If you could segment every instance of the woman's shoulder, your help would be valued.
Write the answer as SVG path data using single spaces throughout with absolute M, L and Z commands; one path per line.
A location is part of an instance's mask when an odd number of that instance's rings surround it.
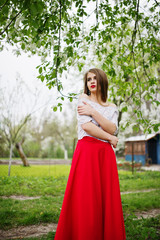
M 108 102 L 107 101 L 107 106 L 112 107 L 116 107 L 117 109 L 117 107 L 114 103 Z
M 89 100 L 89 96 L 87 94 L 83 93 L 80 95 L 79 94 L 79 99 L 85 98 Z

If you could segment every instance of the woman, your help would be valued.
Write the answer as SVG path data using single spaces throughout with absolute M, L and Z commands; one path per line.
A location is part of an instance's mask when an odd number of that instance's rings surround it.
M 102 70 L 94 68 L 89 70 L 85 75 L 84 93 L 79 97 L 78 106 L 78 142 L 74 154 L 63 203 L 55 237 L 55 240 L 126 240 L 121 200 L 118 175 L 115 154 L 111 146 L 116 147 L 118 139 L 115 135 L 117 132 L 117 122 L 118 114 L 117 107 L 113 104 L 107 102 L 108 82 L 106 74 Z

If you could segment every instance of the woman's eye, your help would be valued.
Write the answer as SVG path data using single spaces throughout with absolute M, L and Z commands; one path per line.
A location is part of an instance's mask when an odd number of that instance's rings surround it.
M 88 78 L 87 81 L 90 81 L 91 79 L 92 78 Z
M 94 76 L 95 81 L 96 80 L 96 76 Z

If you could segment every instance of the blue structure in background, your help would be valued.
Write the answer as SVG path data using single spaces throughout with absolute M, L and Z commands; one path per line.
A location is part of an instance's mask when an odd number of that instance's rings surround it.
M 160 133 L 156 133 L 158 134 L 150 134 L 146 136 L 145 135 L 135 136 L 128 138 L 125 141 L 125 160 L 128 161 L 132 161 L 132 154 L 133 156 L 133 160 L 136 162 L 141 162 L 143 166 L 144 165 L 147 163 L 156 164 L 160 164 Z

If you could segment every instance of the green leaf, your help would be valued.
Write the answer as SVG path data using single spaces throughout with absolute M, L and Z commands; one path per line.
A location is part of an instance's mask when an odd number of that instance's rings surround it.
M 22 50 L 26 49 L 25 48 L 25 44 L 23 42 L 21 46 Z
M 139 132 L 139 125 L 134 125 L 133 128 L 134 133 L 135 132 Z
M 55 45 L 54 47 L 54 51 L 58 51 L 59 49 L 59 45 Z
M 160 127 L 160 124 L 155 124 L 153 128 L 155 132 L 158 132 Z
M 38 8 L 37 10 L 37 4 L 36 4 L 33 2 L 30 6 L 31 13 L 32 15 L 36 15 L 38 12 L 37 13 Z
M 56 78 L 56 69 L 53 69 L 51 74 L 51 78 Z
M 123 112 L 127 112 L 128 108 L 126 105 L 125 107 L 123 107 L 121 111 Z
M 45 78 L 42 74 L 41 77 L 40 77 L 42 82 L 43 82 Z
M 43 73 L 42 72 L 42 67 L 40 67 L 39 70 L 39 74 Z
M 55 106 L 53 109 L 54 113 L 55 112 L 57 111 L 57 107 Z
M 154 101 L 157 105 L 158 107 L 160 104 L 160 102 L 156 100 L 153 100 L 153 103 Z

